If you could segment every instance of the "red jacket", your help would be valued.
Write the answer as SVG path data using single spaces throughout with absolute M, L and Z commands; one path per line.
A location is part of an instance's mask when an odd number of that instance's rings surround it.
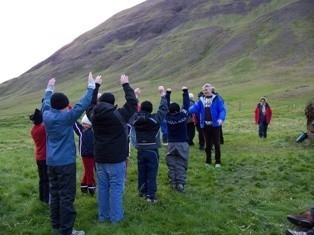
M 44 124 L 42 123 L 43 124 L 35 125 L 33 126 L 31 130 L 31 135 L 34 141 L 36 150 L 35 152 L 35 156 L 36 160 L 46 160 L 46 130 Z
M 268 103 L 265 104 L 266 112 L 266 123 L 269 124 L 272 116 L 272 111 L 269 105 L 268 104 Z M 259 103 L 256 108 L 255 111 L 255 123 L 258 124 L 259 122 L 259 118 L 261 114 L 262 116 L 261 109 L 261 104 Z

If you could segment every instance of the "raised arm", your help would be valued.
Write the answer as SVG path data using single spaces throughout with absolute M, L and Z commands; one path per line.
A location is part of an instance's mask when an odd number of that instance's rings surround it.
M 74 123 L 86 110 L 90 104 L 92 99 L 93 92 L 95 88 L 95 81 L 91 73 L 89 73 L 88 80 L 88 87 L 86 92 L 83 97 L 79 100 L 69 112 L 70 116 L 69 122 L 73 122 L 74 125 Z
M 166 91 L 164 87 L 159 85 L 158 90 L 161 97 L 160 104 L 157 112 L 155 117 L 158 123 L 160 123 L 164 120 L 166 113 L 167 115 L 168 109 L 168 104 L 167 97 L 165 96 L 170 96 L 166 94 Z
M 45 92 L 44 99 L 42 105 L 42 112 L 44 115 L 44 112 L 50 110 L 51 106 L 50 101 L 51 96 L 54 90 L 56 80 L 55 78 L 51 78 L 48 82 L 46 91 Z
M 189 109 L 189 99 L 188 88 L 185 86 L 182 87 L 183 95 L 183 104 L 182 108 L 183 106 L 182 111 L 183 111 L 187 113 L 188 113 Z
M 129 83 L 129 79 L 127 75 L 123 74 L 122 74 L 120 78 L 120 82 L 124 90 L 125 94 L 126 103 L 124 104 L 123 108 L 119 109 L 119 111 L 122 116 L 126 122 L 128 122 L 132 115 L 136 112 L 137 108 L 138 102 L 136 98 L 134 90 L 130 87 Z

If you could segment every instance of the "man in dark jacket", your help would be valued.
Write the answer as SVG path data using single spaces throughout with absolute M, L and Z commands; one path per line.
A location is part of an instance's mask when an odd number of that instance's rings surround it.
M 145 197 L 148 202 L 156 202 L 157 180 L 158 165 L 159 159 L 158 149 L 161 145 L 159 132 L 160 126 L 165 116 L 168 111 L 167 96 L 163 86 L 159 86 L 159 91 L 161 95 L 161 99 L 159 108 L 157 113 L 151 114 L 153 110 L 153 104 L 149 101 L 145 101 L 141 103 L 140 112 L 134 115 L 134 120 L 133 124 L 135 129 L 136 135 L 136 141 L 138 169 L 138 189 L 140 197 Z
M 122 74 L 120 80 L 121 84 L 125 93 L 126 102 L 122 108 L 116 108 L 114 95 L 110 93 L 103 93 L 97 103 L 97 96 L 99 87 L 102 83 L 102 79 L 95 80 L 96 84 L 91 104 L 87 111 L 87 115 L 93 126 L 95 142 L 95 158 L 98 183 L 98 220 L 101 222 L 108 220 L 112 223 L 118 222 L 124 217 L 123 202 L 123 194 L 125 182 L 126 165 L 126 161 L 129 154 L 128 137 L 128 130 L 127 123 L 137 110 L 137 100 L 134 91 L 130 86 L 128 76 Z

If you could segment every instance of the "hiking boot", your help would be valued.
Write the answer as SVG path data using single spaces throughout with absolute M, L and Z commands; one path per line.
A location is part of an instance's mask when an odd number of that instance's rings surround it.
M 288 215 L 287 217 L 288 221 L 289 221 L 294 224 L 301 227 L 306 228 L 312 228 L 314 225 L 314 218 L 311 213 L 312 212 L 308 211 L 303 213 L 295 215 Z
M 72 232 L 72 234 L 70 235 L 85 235 L 85 232 L 83 231 L 78 231 L 73 229 Z
M 288 229 L 287 231 L 286 229 L 286 235 L 306 235 L 309 233 L 302 231 L 296 231 Z

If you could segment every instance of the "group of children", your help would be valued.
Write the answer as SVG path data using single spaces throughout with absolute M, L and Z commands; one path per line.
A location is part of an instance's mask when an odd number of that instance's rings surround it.
M 138 106 L 138 111 L 130 121 L 130 125 L 134 128 L 135 135 L 131 137 L 136 139 L 132 142 L 137 150 L 138 180 L 138 192 L 140 197 L 144 197 L 149 202 L 156 202 L 157 181 L 157 177 L 159 161 L 159 154 L 157 149 L 161 147 L 160 134 L 160 130 L 162 123 L 166 123 L 167 127 L 167 146 L 166 163 L 169 169 L 168 174 L 169 181 L 172 187 L 180 192 L 184 192 L 187 180 L 186 173 L 188 166 L 189 148 L 186 123 L 188 118 L 189 98 L 188 88 L 182 87 L 183 104 L 181 109 L 179 104 L 170 102 L 171 89 L 165 90 L 163 86 L 159 86 L 158 90 L 161 96 L 160 104 L 157 112 L 152 114 L 153 106 L 150 101 L 144 101 Z M 82 158 L 84 172 L 82 178 L 80 187 L 82 193 L 87 193 L 94 195 L 96 187 L 95 175 L 94 142 L 94 135 L 91 123 L 86 114 L 82 117 L 81 122 L 76 122 L 73 126 L 74 131 L 78 136 L 79 153 Z M 34 124 L 31 130 L 31 134 L 36 148 L 35 155 L 38 167 L 39 181 L 39 196 L 41 201 L 49 204 L 49 182 L 47 174 L 46 155 L 46 133 L 41 110 L 36 109 L 34 113 L 30 117 Z

